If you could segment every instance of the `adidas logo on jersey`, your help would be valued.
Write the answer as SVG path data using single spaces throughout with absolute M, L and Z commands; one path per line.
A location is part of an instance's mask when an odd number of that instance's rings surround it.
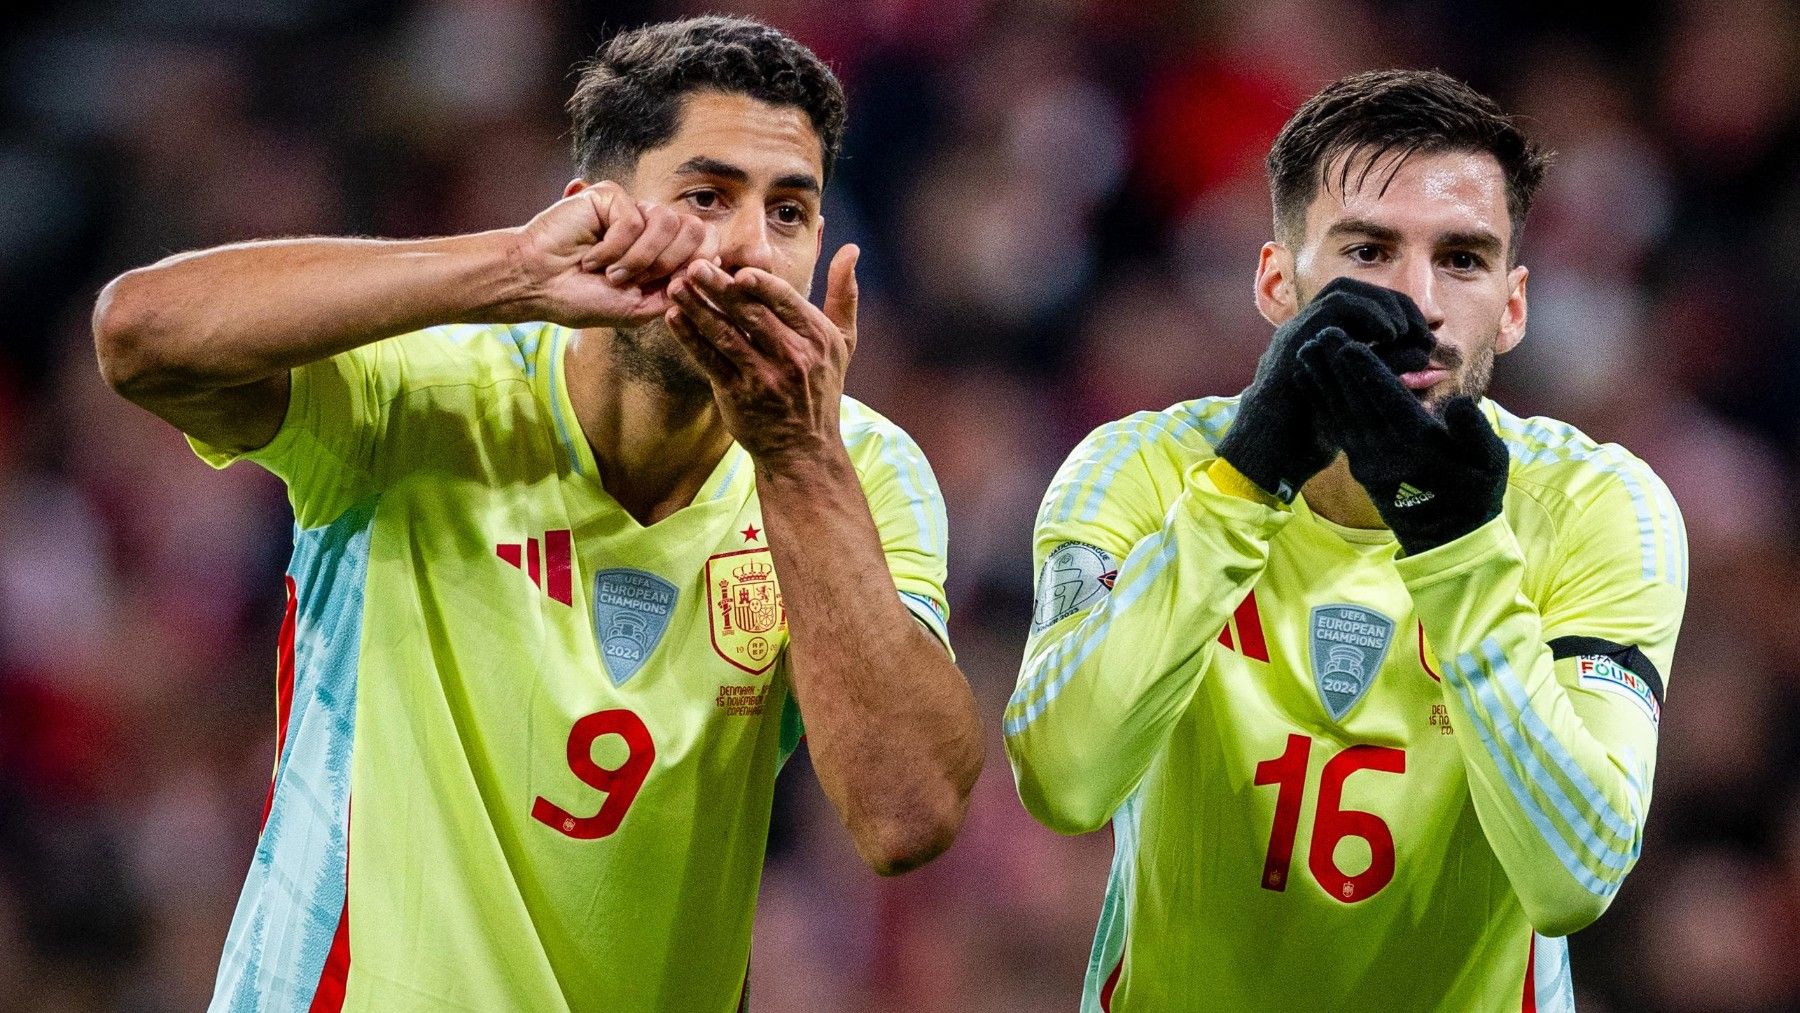
M 1408 483 L 1403 482 L 1397 490 L 1393 505 L 1398 508 L 1407 508 L 1417 506 L 1427 502 L 1435 498 L 1435 493 L 1419 489 Z

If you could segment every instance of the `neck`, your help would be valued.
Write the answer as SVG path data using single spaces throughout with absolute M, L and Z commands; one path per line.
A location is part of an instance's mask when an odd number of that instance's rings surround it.
M 1364 489 L 1354 478 L 1349 469 L 1347 456 L 1340 452 L 1331 464 L 1308 480 L 1300 491 L 1312 513 L 1349 528 L 1376 529 L 1386 527 L 1385 523 Z
M 613 335 L 609 329 L 597 328 L 579 331 L 568 347 L 565 365 L 569 394 L 577 421 L 594 454 L 603 488 L 641 524 L 650 525 L 690 504 L 733 441 L 710 395 L 691 397 L 673 394 L 659 385 L 626 374 L 613 355 Z

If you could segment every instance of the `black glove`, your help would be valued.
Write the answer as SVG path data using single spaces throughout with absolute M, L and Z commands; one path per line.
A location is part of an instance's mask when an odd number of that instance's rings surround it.
M 1335 458 L 1337 447 L 1325 438 L 1299 381 L 1298 349 L 1328 327 L 1374 347 L 1377 357 L 1398 373 L 1425 368 L 1435 339 L 1415 303 L 1399 292 L 1342 276 L 1328 283 L 1295 317 L 1277 329 L 1249 387 L 1243 392 L 1235 420 L 1215 450 L 1244 476 L 1285 503 L 1291 502 L 1301 486 Z
M 1462 394 L 1449 399 L 1440 421 L 1367 346 L 1334 329 L 1326 329 L 1299 350 L 1304 379 L 1328 436 L 1347 452 L 1352 475 L 1361 484 L 1409 556 L 1465 536 L 1501 513 L 1510 456 L 1503 441 L 1497 436 L 1474 400 Z

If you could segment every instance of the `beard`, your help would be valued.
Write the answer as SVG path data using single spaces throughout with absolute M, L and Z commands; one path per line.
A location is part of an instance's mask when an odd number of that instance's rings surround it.
M 1431 353 L 1432 362 L 1449 370 L 1452 376 L 1429 389 L 1414 392 L 1425 408 L 1440 419 L 1453 397 L 1464 396 L 1479 401 L 1484 397 L 1491 381 L 1495 357 L 1494 347 L 1499 333 L 1496 326 L 1495 333 L 1479 344 L 1472 356 L 1466 356 L 1453 346 L 1440 342 Z
M 659 317 L 647 324 L 634 328 L 616 327 L 613 332 L 612 355 L 622 373 L 629 379 L 655 387 L 674 398 L 691 401 L 712 398 L 711 384 L 690 355 L 673 335 L 665 321 Z

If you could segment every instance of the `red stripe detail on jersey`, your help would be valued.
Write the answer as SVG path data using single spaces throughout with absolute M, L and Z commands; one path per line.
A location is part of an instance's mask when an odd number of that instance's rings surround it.
M 1247 657 L 1264 662 L 1269 662 L 1270 658 L 1253 591 L 1250 591 L 1234 613 L 1234 618 L 1243 652 Z
M 1222 629 L 1218 639 L 1219 642 L 1229 649 L 1235 650 L 1236 648 L 1233 640 L 1229 620 Z
M 1536 1013 L 1534 972 L 1535 960 L 1535 933 L 1533 933 L 1528 946 L 1528 953 L 1525 971 L 1521 1013 Z
M 345 869 L 345 901 L 312 1001 L 309 1006 L 309 1013 L 341 1013 L 345 999 L 350 958 L 348 934 L 348 855 L 346 852 Z M 346 838 L 348 834 L 349 812 L 347 803 L 346 824 Z
M 547 566 L 546 589 L 550 598 L 565 605 L 572 605 L 571 580 L 571 531 L 567 529 L 550 530 L 545 533 L 545 549 Z
M 535 585 L 542 586 L 541 577 L 541 564 L 539 550 L 539 542 L 537 538 L 527 538 L 527 550 L 528 576 Z
M 522 568 L 522 546 L 518 543 L 504 543 L 496 546 L 496 552 L 499 557 L 515 568 Z
M 341 915 L 313 999 L 309 1007 L 309 1013 L 340 1013 L 344 1005 L 350 958 L 348 939 L 348 897 Z
M 1110 1013 L 1112 997 L 1121 976 L 1124 959 L 1122 954 L 1119 962 L 1115 967 L 1104 984 L 1100 993 L 1099 1002 L 1103 1013 Z
M 275 762 L 259 828 L 265 826 L 271 809 L 281 758 L 292 710 L 295 674 L 295 637 L 297 610 L 297 586 L 293 576 L 284 576 L 286 604 L 278 642 L 277 677 L 277 739 L 275 749 Z
M 1419 661 L 1426 673 L 1435 681 L 1441 682 L 1441 677 L 1433 668 L 1428 659 L 1425 640 L 1425 633 L 1421 620 L 1418 624 L 1417 644 Z

